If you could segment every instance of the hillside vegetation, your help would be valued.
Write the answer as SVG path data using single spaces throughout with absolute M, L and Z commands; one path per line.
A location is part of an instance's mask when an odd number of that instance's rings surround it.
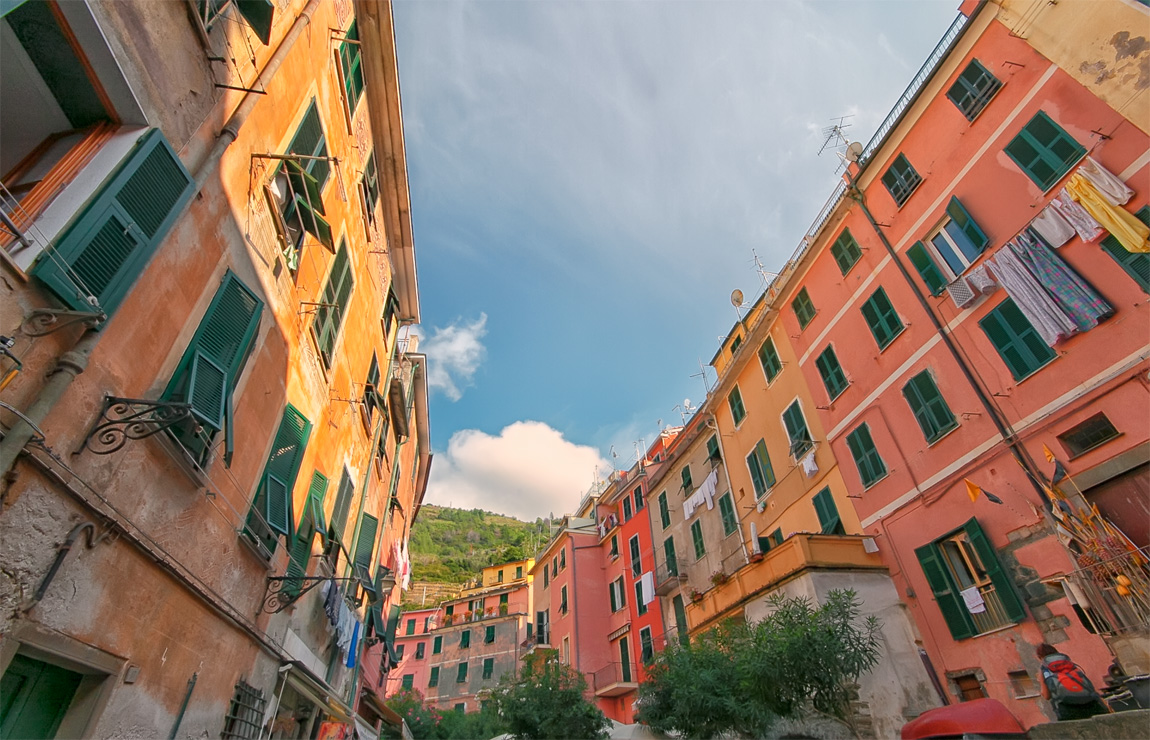
M 547 526 L 543 518 L 531 523 L 477 509 L 467 510 L 429 505 L 423 505 L 411 532 L 409 548 L 412 564 L 413 580 L 446 583 L 462 583 L 477 577 L 481 567 L 531 557 L 538 546 L 546 543 Z

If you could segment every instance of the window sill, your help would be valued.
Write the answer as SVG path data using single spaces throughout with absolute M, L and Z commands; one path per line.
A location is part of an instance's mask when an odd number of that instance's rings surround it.
M 852 384 L 849 381 L 848 384 L 841 389 L 836 395 L 832 396 L 828 393 L 829 403 L 832 404 L 840 397 L 844 394 L 846 390 L 850 388 Z
M 901 211 L 921 186 L 925 179 L 921 177 L 915 185 L 906 195 L 901 204 L 892 192 L 888 189 L 888 191 L 896 205 L 896 210 Z
M 932 440 L 927 439 L 927 448 L 929 449 L 948 437 L 960 428 L 962 426 L 956 422 L 955 425 L 944 432 L 939 436 Z
M 869 490 L 883 481 L 891 475 L 889 471 L 881 477 L 877 479 L 869 484 L 863 483 L 864 491 Z
M 904 324 L 897 333 L 890 338 L 885 345 L 881 345 L 878 347 L 880 355 L 884 353 L 897 339 L 905 333 L 907 326 Z
M 1014 384 L 1016 388 L 1025 382 L 1039 374 L 1044 369 L 1052 364 L 1060 358 L 1062 354 L 1058 349 L 1050 348 L 1055 352 L 1055 356 L 1042 365 L 1036 368 L 1028 374 L 1022 377 L 1023 378 L 1014 379 Z

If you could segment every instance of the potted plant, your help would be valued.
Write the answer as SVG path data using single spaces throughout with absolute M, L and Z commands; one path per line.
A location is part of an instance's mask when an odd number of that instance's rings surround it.
M 499 615 L 503 616 L 507 615 L 509 610 L 509 605 L 505 603 L 499 605 Z
M 465 613 L 465 619 L 468 621 L 472 621 L 474 617 L 474 612 L 470 610 Z
M 444 626 L 452 626 L 454 619 L 454 615 L 450 614 L 444 615 Z
M 750 556 L 750 562 L 761 562 L 764 558 L 764 553 L 760 552 L 752 552 Z
M 703 599 L 703 594 L 696 589 L 692 589 L 689 593 L 689 598 L 692 603 L 700 603 Z
M 713 572 L 710 578 L 711 582 L 714 586 L 719 586 L 727 582 L 729 578 L 725 572 L 720 570 Z

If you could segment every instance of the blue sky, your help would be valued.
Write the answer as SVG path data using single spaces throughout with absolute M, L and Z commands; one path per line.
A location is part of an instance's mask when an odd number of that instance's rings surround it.
M 831 119 L 849 114 L 848 138 L 866 142 L 956 15 L 959 0 L 801 1 L 560 2 L 397 0 L 394 11 L 423 324 L 418 330 L 430 364 L 433 465 L 427 502 L 482 508 L 526 518 L 570 512 L 597 475 L 632 465 L 638 440 L 653 441 L 661 426 L 679 425 L 682 399 L 703 400 L 706 391 L 699 374 L 736 318 L 728 297 L 736 287 L 753 299 L 763 287 L 753 256 L 773 271 L 789 256 L 837 183 L 834 153 L 818 154 Z

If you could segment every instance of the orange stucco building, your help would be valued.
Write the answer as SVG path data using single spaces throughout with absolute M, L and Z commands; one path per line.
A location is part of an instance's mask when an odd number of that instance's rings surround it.
M 2 330 L 10 341 L 0 362 L 2 496 L 0 662 L 5 687 L 19 696 L 3 719 L 12 736 L 310 737 L 339 725 L 371 734 L 396 717 L 382 707 L 382 691 L 362 681 L 365 644 L 393 640 L 386 619 L 408 574 L 405 542 L 420 505 L 430 463 L 426 362 L 404 328 L 420 319 L 390 6 L 386 1 L 294 0 L 276 3 L 31 2 L 3 4 L 3 147 Z

